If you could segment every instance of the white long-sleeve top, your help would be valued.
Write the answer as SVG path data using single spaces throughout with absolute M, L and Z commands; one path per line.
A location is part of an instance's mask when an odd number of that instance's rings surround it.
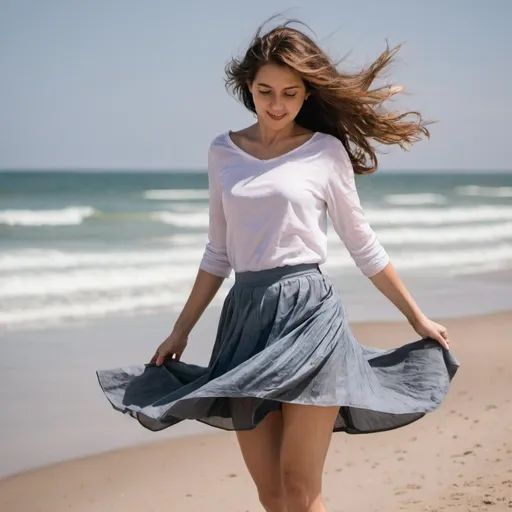
M 237 272 L 254 271 L 302 263 L 325 263 L 327 256 L 327 214 L 331 219 L 333 227 L 363 275 L 371 277 L 383 269 L 390 260 L 365 217 L 356 188 L 354 173 L 348 154 L 340 141 L 332 136 L 318 132 L 301 146 L 278 157 L 264 160 L 252 156 L 236 145 L 228 132 L 216 137 L 211 144 L 208 153 L 209 209 L 209 233 L 200 268 L 217 276 L 228 277 L 233 269 Z

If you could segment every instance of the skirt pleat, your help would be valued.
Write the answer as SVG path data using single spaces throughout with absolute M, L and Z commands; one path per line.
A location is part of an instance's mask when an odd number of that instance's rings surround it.
M 235 282 L 224 301 L 209 362 L 206 367 L 169 359 L 162 367 L 151 364 L 97 371 L 98 382 L 114 409 L 131 415 L 145 427 L 153 431 L 161 430 L 186 419 L 195 420 L 225 430 L 252 430 L 271 412 L 280 410 L 283 403 L 340 407 L 333 430 L 354 434 L 384 431 L 408 425 L 439 407 L 448 392 L 451 381 L 459 366 L 454 356 L 432 339 L 423 339 L 389 350 L 363 346 L 355 338 L 348 323 L 345 309 L 336 288 L 316 265 L 298 265 L 235 275 Z

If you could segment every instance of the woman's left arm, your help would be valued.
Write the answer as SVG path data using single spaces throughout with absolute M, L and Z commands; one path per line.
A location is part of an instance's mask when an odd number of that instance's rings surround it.
M 381 271 L 369 278 L 374 285 L 406 318 L 412 327 L 418 334 L 424 338 L 428 337 L 438 341 L 443 348 L 449 350 L 449 341 L 447 329 L 443 326 L 427 318 L 421 311 L 401 280 L 396 270 L 390 261 Z
M 333 145 L 329 150 L 329 161 L 331 165 L 325 191 L 325 197 L 329 214 L 333 222 L 334 228 L 358 267 L 365 276 L 369 278 L 378 290 L 403 313 L 415 331 L 424 338 L 429 337 L 439 342 L 447 350 L 449 346 L 448 334 L 445 327 L 430 320 L 423 314 L 403 284 L 389 258 L 388 254 L 378 240 L 363 211 L 356 187 L 353 168 L 348 154 L 340 141 L 332 140 Z

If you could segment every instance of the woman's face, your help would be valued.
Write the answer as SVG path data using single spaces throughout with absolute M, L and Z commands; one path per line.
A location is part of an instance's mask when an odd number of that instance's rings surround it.
M 296 71 L 286 66 L 270 63 L 262 66 L 257 73 L 253 82 L 248 86 L 254 101 L 259 121 L 272 128 L 279 130 L 295 119 L 308 95 L 302 78 Z

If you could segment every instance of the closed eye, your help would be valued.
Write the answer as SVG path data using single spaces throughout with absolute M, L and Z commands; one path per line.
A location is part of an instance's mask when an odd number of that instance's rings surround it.
M 297 93 L 296 92 L 294 93 L 284 93 L 284 96 L 292 98 L 296 96 Z M 271 93 L 271 91 L 269 90 L 264 90 L 266 91 L 259 90 L 259 93 L 263 95 L 267 95 Z

